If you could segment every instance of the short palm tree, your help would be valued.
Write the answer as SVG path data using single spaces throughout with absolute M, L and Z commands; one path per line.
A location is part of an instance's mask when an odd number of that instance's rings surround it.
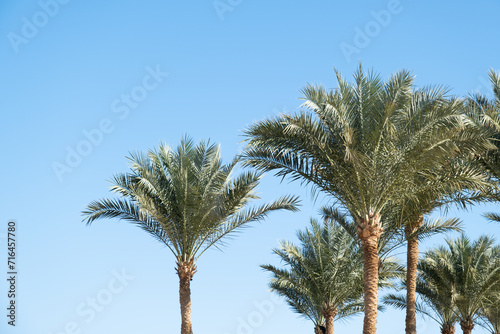
M 311 219 L 311 227 L 303 231 L 298 231 L 297 236 L 301 246 L 297 246 L 287 241 L 280 241 L 280 249 L 274 249 L 274 253 L 278 255 L 287 268 L 283 269 L 270 265 L 261 266 L 273 274 L 270 286 L 272 290 L 286 299 L 288 303 L 296 312 L 313 321 L 315 328 L 315 333 L 321 334 L 320 328 L 324 327 L 326 334 L 334 334 L 334 320 L 343 319 L 362 311 L 363 257 L 358 241 L 354 239 L 340 226 L 329 220 L 322 225 Z M 389 285 L 391 280 L 401 267 L 391 259 L 387 259 L 380 268 L 381 284 Z
M 483 236 L 473 242 L 463 234 L 458 240 L 447 240 L 448 250 L 442 248 L 437 251 L 441 260 L 442 270 L 453 280 L 449 283 L 455 285 L 455 292 L 454 301 L 460 321 L 460 324 L 464 334 L 470 334 L 475 324 L 476 320 L 481 314 L 481 310 L 489 295 L 498 287 L 500 280 L 500 247 L 493 245 L 494 241 L 491 237 Z
M 442 331 L 449 333 L 455 332 L 450 326 L 458 319 L 464 334 L 470 334 L 477 320 L 481 315 L 482 310 L 492 292 L 496 291 L 500 282 L 500 247 L 494 247 L 492 238 L 484 236 L 473 242 L 463 234 L 458 240 L 446 239 L 447 247 L 441 247 L 427 252 L 425 258 L 419 262 L 419 276 L 417 282 L 417 291 L 426 305 L 430 306 L 434 312 L 427 312 L 424 307 L 420 307 L 421 311 L 441 323 Z M 401 296 L 388 296 L 387 301 L 399 307 L 397 300 L 402 301 Z
M 419 90 L 413 89 L 413 77 L 408 71 L 401 71 L 385 82 L 373 73 L 364 74 L 361 68 L 355 74 L 355 84 L 348 83 L 337 72 L 338 88 L 331 92 L 320 86 L 307 86 L 303 91 L 305 101 L 303 105 L 306 110 L 294 115 L 280 115 L 271 119 L 259 122 L 245 131 L 249 139 L 247 150 L 244 155 L 246 165 L 265 171 L 275 170 L 280 177 L 291 176 L 292 180 L 300 180 L 333 197 L 354 218 L 356 231 L 362 244 L 364 259 L 364 334 L 376 334 L 378 296 L 378 243 L 384 229 L 382 216 L 393 208 L 396 203 L 413 198 L 421 189 L 414 182 L 417 174 L 432 176 L 425 171 L 434 170 L 459 153 L 466 154 L 480 150 L 490 144 L 479 136 L 475 125 L 462 113 L 462 101 L 445 98 L 446 90 L 427 88 Z M 431 188 L 426 191 L 431 194 L 436 190 Z
M 88 224 L 103 218 L 118 218 L 136 224 L 155 238 L 166 245 L 176 257 L 177 263 L 176 269 L 180 282 L 179 292 L 182 322 L 181 334 L 192 334 L 190 283 L 196 271 L 196 263 L 199 258 L 208 248 L 219 245 L 224 237 L 251 222 L 261 220 L 271 211 L 284 209 L 295 211 L 297 206 L 297 198 L 288 196 L 281 198 L 274 202 L 253 208 L 248 208 L 249 202 L 258 198 L 254 191 L 261 176 L 253 172 L 245 172 L 236 177 L 230 177 L 237 164 L 238 158 L 228 164 L 222 164 L 220 150 L 216 145 L 202 142 L 195 146 L 192 140 L 186 137 L 175 150 L 163 144 L 156 150 L 143 153 L 132 154 L 129 158 L 131 165 L 131 173 L 115 175 L 112 180 L 112 191 L 120 195 L 119 198 L 98 200 L 90 203 L 83 213 Z

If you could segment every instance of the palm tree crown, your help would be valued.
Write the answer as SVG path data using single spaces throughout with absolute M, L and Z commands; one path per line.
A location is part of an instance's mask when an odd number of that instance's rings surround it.
M 463 234 L 458 240 L 447 240 L 448 249 L 440 248 L 437 252 L 439 263 L 442 267 L 442 272 L 452 279 L 450 283 L 456 288 L 455 292 L 454 301 L 460 321 L 464 333 L 470 333 L 477 319 L 481 314 L 481 310 L 488 296 L 497 288 L 500 283 L 500 247 L 493 245 L 494 239 L 486 236 L 481 236 L 478 240 L 472 241 Z
M 263 268 L 273 273 L 273 277 L 270 284 L 272 290 L 285 297 L 287 301 L 294 310 L 313 321 L 316 327 L 325 326 L 325 320 L 333 325 L 333 320 L 347 316 L 360 311 L 360 299 L 362 295 L 362 258 L 356 243 L 343 229 L 332 224 L 326 224 L 322 227 L 317 221 L 311 219 L 311 228 L 297 233 L 301 248 L 287 241 L 280 241 L 280 249 L 274 249 L 274 253 L 279 256 L 289 269 L 281 269 L 271 265 L 264 265 Z
M 419 262 L 419 269 L 420 275 L 417 291 L 425 298 L 432 300 L 434 294 L 440 298 L 434 297 L 433 305 L 437 305 L 434 309 L 441 311 L 441 317 L 445 320 L 451 321 L 455 318 L 459 320 L 464 334 L 471 332 L 490 296 L 500 284 L 500 247 L 493 245 L 494 240 L 485 235 L 474 241 L 463 235 L 456 240 L 446 239 L 447 247 L 441 247 L 427 252 L 425 258 Z
M 355 75 L 355 84 L 348 84 L 337 72 L 338 88 L 332 92 L 318 86 L 307 86 L 303 91 L 306 110 L 296 115 L 282 115 L 255 124 L 246 131 L 249 143 L 245 156 L 246 164 L 264 170 L 277 170 L 277 176 L 287 176 L 307 182 L 332 195 L 356 217 L 385 212 L 396 197 L 403 199 L 423 191 L 418 188 L 409 193 L 417 172 L 441 165 L 444 159 L 448 160 L 458 152 L 475 152 L 489 144 L 475 132 L 471 132 L 474 126 L 461 111 L 462 103 L 455 99 L 445 100 L 446 90 L 439 88 L 413 90 L 413 78 L 408 71 L 400 71 L 385 83 L 376 75 L 370 72 L 366 76 L 360 69 Z

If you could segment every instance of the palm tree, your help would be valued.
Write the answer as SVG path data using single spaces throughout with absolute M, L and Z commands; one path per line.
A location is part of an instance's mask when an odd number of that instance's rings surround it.
M 416 303 L 417 269 L 419 254 L 419 242 L 426 237 L 451 230 L 457 231 L 461 230 L 459 219 L 438 220 L 430 221 L 424 217 L 436 209 L 454 203 L 461 204 L 465 207 L 469 202 L 482 200 L 483 191 L 487 190 L 490 185 L 485 174 L 481 172 L 481 169 L 470 161 L 461 160 L 459 164 L 455 161 L 436 172 L 437 177 L 429 178 L 417 177 L 416 184 L 420 183 L 423 190 L 416 195 L 414 200 L 406 201 L 396 209 L 396 221 L 403 226 L 405 238 L 407 242 L 406 299 L 406 334 L 416 334 Z M 426 188 L 433 188 L 435 192 L 427 193 Z
M 323 325 L 326 329 L 326 334 L 333 334 L 334 319 L 336 320 L 362 311 L 362 259 L 359 255 L 359 248 L 355 242 L 341 227 L 336 227 L 331 222 L 322 226 L 316 221 L 311 219 L 311 227 L 305 231 L 298 231 L 297 235 L 301 248 L 287 241 L 280 241 L 280 248 L 272 250 L 289 269 L 283 269 L 270 265 L 261 266 L 266 270 L 270 271 L 273 275 L 270 286 L 273 291 L 284 297 L 292 308 L 298 313 L 312 320 L 316 329 Z
M 220 147 L 213 144 L 202 142 L 196 145 L 186 136 L 175 150 L 161 143 L 157 150 L 144 153 L 131 154 L 129 158 L 131 165 L 131 173 L 115 175 L 112 180 L 112 191 L 120 195 L 119 198 L 98 200 L 90 203 L 83 213 L 87 224 L 102 218 L 118 218 L 136 224 L 159 241 L 165 244 L 176 257 L 176 269 L 180 282 L 179 291 L 182 322 L 181 334 L 192 334 L 190 283 L 196 271 L 197 260 L 211 246 L 217 247 L 225 236 L 239 230 L 250 222 L 261 220 L 270 212 L 283 209 L 295 211 L 298 201 L 295 197 L 285 196 L 272 203 L 253 208 L 247 208 L 250 201 L 258 198 L 254 191 L 262 175 L 252 172 L 245 172 L 234 178 L 230 177 L 239 159 L 222 165 Z
M 440 264 L 439 258 L 433 252 L 427 254 L 425 258 L 419 261 L 418 266 L 418 274 L 416 282 L 416 290 L 418 297 L 415 307 L 416 311 L 436 321 L 440 326 L 441 334 L 455 334 L 455 324 L 457 321 L 457 315 L 453 299 L 454 293 L 454 286 L 449 283 L 449 278 L 441 272 Z M 389 294 L 383 298 L 385 304 L 401 309 L 407 308 L 407 294 Z M 403 281 L 403 287 L 407 288 L 406 281 Z
M 334 320 L 346 318 L 362 311 L 363 277 L 362 265 L 363 261 L 362 253 L 357 240 L 353 239 L 343 228 L 337 225 L 330 220 L 321 225 L 315 220 L 311 219 L 311 227 L 303 231 L 298 231 L 297 236 L 300 243 L 300 247 L 286 241 L 280 241 L 280 248 L 272 250 L 286 265 L 288 269 L 283 269 L 270 265 L 261 266 L 273 274 L 270 286 L 272 290 L 286 299 L 288 303 L 296 312 L 313 321 L 316 333 L 320 333 L 321 327 L 325 328 L 326 334 L 334 334 Z M 400 266 L 391 259 L 387 259 L 380 268 L 381 284 L 385 286 L 390 285 L 390 280 L 400 271 Z
M 460 230 L 456 220 L 437 221 L 433 223 L 428 222 L 423 226 L 425 216 L 439 208 L 455 204 L 464 208 L 469 204 L 487 200 L 485 194 L 489 193 L 494 185 L 489 181 L 482 165 L 473 159 L 473 156 L 460 154 L 434 169 L 427 170 L 425 175 L 416 174 L 413 181 L 417 190 L 413 197 L 396 206 L 396 219 L 404 228 L 404 232 L 407 243 L 406 302 L 406 334 L 416 334 L 416 290 L 417 268 L 419 253 L 419 241 L 424 237 L 449 230 Z M 425 127 L 426 119 L 409 114 L 410 119 L 405 122 L 409 125 L 401 130 L 407 131 L 409 136 L 416 131 L 412 127 L 419 129 Z M 423 95 L 416 99 L 428 98 Z M 471 113 L 471 117 L 476 117 L 475 113 Z M 433 189 L 429 193 L 428 189 Z
M 446 239 L 447 247 L 441 247 L 427 252 L 425 258 L 419 262 L 419 277 L 417 281 L 417 291 L 427 305 L 430 306 L 437 318 L 433 318 L 441 323 L 442 329 L 448 332 L 454 332 L 450 326 L 458 319 L 464 334 L 470 334 L 484 306 L 492 292 L 496 291 L 500 282 L 500 247 L 494 247 L 492 238 L 484 236 L 473 242 L 463 234 L 456 240 Z M 401 296 L 392 295 L 387 298 L 388 302 L 398 306 L 396 301 L 402 301 Z M 432 317 L 431 313 L 420 307 L 422 312 Z
M 470 334 L 474 326 L 476 319 L 480 316 L 483 305 L 489 295 L 498 287 L 500 280 L 500 246 L 493 247 L 494 240 L 490 237 L 484 236 L 473 242 L 463 234 L 458 240 L 447 240 L 449 250 L 442 248 L 437 251 L 440 257 L 440 263 L 445 273 L 452 279 L 450 283 L 454 285 L 456 290 L 454 300 L 462 329 L 464 334 Z
M 497 150 L 500 130 L 500 75 L 491 69 L 489 74 L 495 98 L 490 100 L 480 94 L 472 95 L 467 99 L 466 110 L 469 117 L 485 130 L 485 135 L 492 135 L 492 143 L 497 146 L 480 154 L 476 153 L 475 157 L 480 156 L 480 159 L 470 159 L 470 157 L 463 157 L 453 160 L 438 172 L 441 176 L 435 186 L 441 187 L 442 191 L 441 197 L 430 198 L 424 191 L 418 197 L 420 203 L 427 203 L 427 205 L 409 205 L 420 210 L 419 219 L 413 219 L 413 223 L 405 224 L 405 233 L 418 228 L 418 221 L 422 220 L 423 215 L 429 213 L 437 208 L 450 203 L 459 203 L 464 207 L 472 202 L 495 200 L 499 199 L 498 187 L 484 178 L 487 176 L 496 181 L 500 180 L 500 155 Z M 408 237 L 407 266 L 407 297 L 408 305 L 407 309 L 406 332 L 416 334 L 415 312 L 410 312 L 409 307 L 414 306 L 415 297 L 410 278 L 416 276 L 416 263 L 418 259 L 418 240 L 414 237 Z M 486 217 L 491 220 L 500 221 L 500 216 L 493 213 L 487 213 Z
M 477 152 L 490 144 L 479 135 L 475 125 L 462 113 L 462 103 L 458 100 L 445 98 L 446 91 L 438 88 L 413 89 L 413 78 L 408 71 L 401 71 L 385 82 L 373 73 L 364 74 L 360 66 L 354 77 L 355 84 L 348 83 L 337 72 L 338 88 L 334 91 L 329 91 L 319 86 L 307 86 L 303 91 L 305 101 L 303 106 L 306 110 L 294 115 L 282 115 L 257 123 L 245 131 L 249 138 L 248 147 L 244 155 L 246 165 L 255 167 L 263 171 L 275 170 L 277 175 L 313 184 L 314 188 L 330 195 L 354 218 L 357 235 L 361 241 L 364 257 L 364 334 L 376 334 L 378 295 L 378 243 L 384 229 L 382 216 L 393 208 L 396 203 L 413 198 L 421 189 L 413 182 L 418 174 L 433 177 L 428 171 L 434 170 L 456 155 Z M 426 192 L 431 193 L 436 191 L 431 188 Z

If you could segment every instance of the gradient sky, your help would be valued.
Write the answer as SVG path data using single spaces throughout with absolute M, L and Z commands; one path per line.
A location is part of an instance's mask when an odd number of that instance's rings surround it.
M 113 220 L 99 221 L 89 228 L 82 223 L 81 210 L 92 200 L 107 196 L 112 173 L 127 171 L 127 152 L 153 148 L 163 141 L 176 146 L 183 134 L 220 143 L 226 162 L 243 148 L 242 130 L 255 121 L 286 111 L 297 111 L 301 88 L 307 83 L 321 83 L 330 88 L 335 88 L 334 67 L 350 78 L 360 61 L 385 77 L 400 69 L 410 69 L 416 76 L 416 85 L 441 84 L 450 87 L 453 94 L 463 95 L 476 90 L 489 95 L 487 73 L 490 67 L 500 71 L 499 1 L 302 1 L 224 0 L 182 1 L 4 0 L 0 2 L 0 55 L 2 118 L 0 129 L 3 156 L 0 225 L 0 266 L 5 274 L 7 220 L 14 219 L 18 225 L 18 326 L 12 329 L 1 315 L 0 332 L 9 334 L 130 333 L 179 333 L 178 279 L 174 270 L 174 259 L 169 251 L 133 225 Z M 300 195 L 303 202 L 301 213 L 277 213 L 232 238 L 222 252 L 213 250 L 203 254 L 192 284 L 192 319 L 195 332 L 209 334 L 312 333 L 312 324 L 296 315 L 268 291 L 268 276 L 258 265 L 278 262 L 271 252 L 281 239 L 295 240 L 295 230 L 304 228 L 326 201 L 320 197 L 314 202 L 309 192 L 298 184 L 281 183 L 271 175 L 266 175 L 259 189 L 265 201 L 287 193 Z M 499 235 L 500 225 L 489 223 L 480 215 L 497 207 L 476 207 L 467 212 L 450 212 L 463 219 L 467 234 L 474 238 L 482 234 Z M 404 333 L 404 313 L 388 309 L 378 317 L 379 333 Z M 361 333 L 362 316 L 335 326 L 338 333 Z M 440 328 L 431 320 L 419 318 L 419 333 L 438 333 Z M 0 309 L 6 308 L 6 280 L 0 279 Z M 422 250 L 444 242 L 442 236 L 423 242 Z M 487 333 L 479 327 L 474 333 Z

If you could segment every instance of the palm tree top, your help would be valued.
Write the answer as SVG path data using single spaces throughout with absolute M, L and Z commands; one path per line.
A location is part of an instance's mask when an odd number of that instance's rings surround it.
M 294 311 L 313 321 L 315 325 L 322 325 L 324 320 L 323 313 L 329 307 L 333 309 L 335 318 L 340 319 L 362 311 L 360 300 L 362 293 L 362 259 L 358 244 L 341 227 L 335 226 L 331 223 L 319 224 L 316 220 L 311 219 L 309 228 L 304 231 L 297 231 L 300 247 L 288 241 L 280 241 L 280 247 L 272 250 L 287 267 L 282 269 L 271 265 L 263 265 L 262 268 L 274 274 L 270 284 L 271 290 L 285 297 L 287 301 Z
M 420 194 L 424 193 L 422 183 L 417 181 L 417 172 L 427 178 L 438 177 L 431 172 L 453 156 L 484 150 L 492 146 L 463 112 L 463 101 L 447 96 L 447 89 L 439 86 L 415 89 L 413 75 L 405 70 L 398 72 L 386 81 L 382 80 L 379 75 L 372 72 L 364 73 L 361 66 L 354 76 L 354 83 L 349 83 L 336 71 L 338 86 L 333 90 L 328 90 L 318 85 L 308 85 L 302 91 L 304 102 L 302 111 L 295 114 L 282 114 L 250 126 L 245 133 L 248 138 L 248 147 L 244 154 L 245 164 L 266 171 L 274 170 L 279 177 L 290 176 L 292 180 L 302 180 L 331 195 L 356 218 L 368 216 L 389 210 L 394 201 L 405 199 L 418 203 Z M 433 189 L 429 187 L 425 193 L 431 193 Z M 440 189 L 437 197 L 443 193 Z
M 473 241 L 463 233 L 458 239 L 446 239 L 447 246 L 442 246 L 427 252 L 424 259 L 419 264 L 419 268 L 424 278 L 428 277 L 436 281 L 438 280 L 451 291 L 451 297 L 456 308 L 455 312 L 463 322 L 467 321 L 473 323 L 481 315 L 480 311 L 487 296 L 500 287 L 500 246 L 494 246 L 494 237 L 483 235 Z
M 228 164 L 222 164 L 220 147 L 207 141 L 196 145 L 187 135 L 175 149 L 161 143 L 158 148 L 144 153 L 133 153 L 128 157 L 130 164 L 130 172 L 113 175 L 111 190 L 120 196 L 118 198 L 106 199 L 91 202 L 83 213 L 88 225 L 101 218 L 118 218 L 136 224 L 155 238 L 166 245 L 180 261 L 195 260 L 211 246 L 220 247 L 223 238 L 236 232 L 251 222 L 262 220 L 269 212 L 282 209 L 297 211 L 298 198 L 294 196 L 284 196 L 273 202 L 248 209 L 249 202 L 259 199 L 255 191 L 262 175 L 254 171 L 244 171 L 233 177 L 234 170 L 239 160 L 238 156 Z

